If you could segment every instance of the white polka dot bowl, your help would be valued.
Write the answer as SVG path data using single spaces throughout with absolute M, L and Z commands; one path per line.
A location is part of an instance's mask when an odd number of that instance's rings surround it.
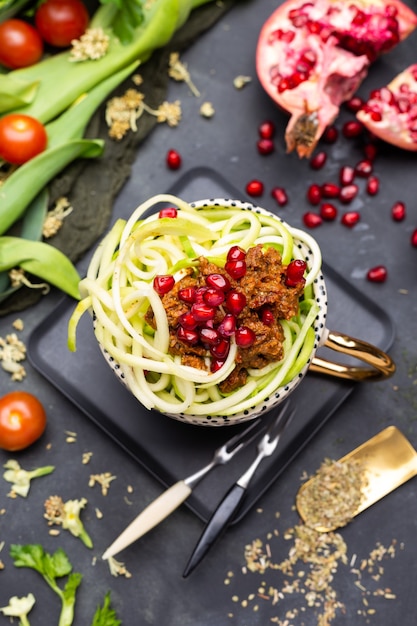
M 290 226 L 279 217 L 251 203 L 221 198 L 188 203 L 171 195 L 159 195 L 142 204 L 127 221 L 119 219 L 95 251 L 80 290 L 83 297 L 72 317 L 70 336 L 75 333 L 77 320 L 84 311 L 91 310 L 97 342 L 109 366 L 140 403 L 169 417 L 189 424 L 213 427 L 238 424 L 256 418 L 283 402 L 299 385 L 309 370 L 352 380 L 374 380 L 390 376 L 396 368 L 389 356 L 373 345 L 326 328 L 327 296 L 319 246 L 309 233 Z M 255 247 L 281 261 L 278 266 L 269 265 L 269 277 L 257 272 L 256 262 L 250 265 L 256 276 L 257 309 L 250 311 L 250 319 L 256 316 L 255 332 L 243 332 L 239 314 L 228 309 L 228 293 L 238 291 L 244 279 L 248 251 Z M 224 386 L 239 362 L 239 352 L 248 348 L 247 336 L 257 341 L 260 320 L 267 325 L 277 324 L 281 327 L 282 353 L 279 359 L 252 366 L 246 359 L 243 378 L 233 387 Z M 179 281 L 195 280 L 204 282 L 214 269 L 216 274 L 228 278 L 223 301 L 208 314 L 212 301 L 203 300 L 207 285 L 200 289 L 200 303 L 207 318 L 200 319 L 201 308 L 193 309 L 196 290 L 188 292 L 189 302 L 178 297 Z M 277 286 L 285 284 L 283 289 L 297 289 L 297 311 L 287 319 L 272 320 L 261 312 L 268 308 Z M 361 359 L 361 366 L 342 365 L 318 358 L 315 353 L 321 345 Z M 195 315 L 189 329 L 177 315 L 174 326 L 169 306 L 180 304 L 179 312 Z M 188 346 L 197 346 L 198 362 L 184 360 L 178 347 L 183 341 Z M 220 322 L 227 314 L 234 322 L 234 329 L 220 333 Z M 291 265 L 302 269 L 293 282 L 288 278 Z M 200 269 L 203 262 L 212 264 L 208 273 Z M 202 327 L 214 330 L 214 341 L 212 334 L 200 331 Z M 218 356 L 220 342 L 228 348 Z M 262 357 L 263 345 L 260 341 L 258 351 Z M 171 290 L 175 298 L 165 300 Z M 245 307 L 253 306 L 253 299 L 246 302 Z

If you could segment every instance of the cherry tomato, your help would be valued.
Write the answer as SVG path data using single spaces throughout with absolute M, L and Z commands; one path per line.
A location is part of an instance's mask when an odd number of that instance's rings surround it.
M 0 448 L 10 451 L 18 451 L 26 448 L 36 441 L 44 432 L 46 425 L 46 414 L 43 406 L 39 400 L 33 395 L 27 392 L 21 391 L 13 391 L 0 398 Z
M 10 114 L 0 118 L 0 157 L 10 163 L 20 165 L 24 163 L 43 151 L 46 147 L 47 143 L 47 134 L 44 126 L 35 118 L 22 114 Z
M 0 23 L 0 64 L 9 69 L 16 69 L 32 65 L 39 61 L 43 53 L 43 43 L 39 34 L 35 28 L 25 21 L 18 19 L 10 19 Z
M 56 47 L 66 47 L 70 46 L 73 39 L 77 39 L 84 33 L 88 26 L 89 22 L 89 15 L 85 6 L 81 0 L 47 0 L 40 5 L 35 14 L 35 23 L 36 27 L 44 41 Z

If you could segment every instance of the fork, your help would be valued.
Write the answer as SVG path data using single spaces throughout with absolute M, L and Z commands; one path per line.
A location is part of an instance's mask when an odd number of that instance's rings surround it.
M 206 465 L 188 477 L 177 482 L 170 487 L 144 509 L 126 528 L 107 549 L 101 557 L 107 559 L 115 555 L 141 537 L 165 519 L 181 505 L 190 495 L 194 487 L 213 469 L 228 462 L 241 450 L 254 440 L 263 428 L 258 428 L 263 420 L 259 418 L 216 449 L 210 462 Z
M 250 482 L 262 460 L 274 453 L 285 428 L 293 417 L 295 410 L 291 409 L 288 401 L 272 419 L 266 432 L 259 442 L 257 448 L 257 456 L 249 467 L 232 486 L 223 498 L 212 515 L 197 544 L 189 560 L 183 573 L 184 578 L 188 576 L 200 562 L 211 547 L 226 528 L 240 507 L 248 488 Z

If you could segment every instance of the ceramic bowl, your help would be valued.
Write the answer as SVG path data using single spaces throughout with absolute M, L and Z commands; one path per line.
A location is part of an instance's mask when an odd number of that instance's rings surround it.
M 315 334 L 314 344 L 302 369 L 290 380 L 284 384 L 269 385 L 270 393 L 259 402 L 252 404 L 247 400 L 245 408 L 241 410 L 229 410 L 224 414 L 211 411 L 212 401 L 204 402 L 204 414 L 197 414 L 187 409 L 182 411 L 157 408 L 163 414 L 176 420 L 190 424 L 209 427 L 233 425 L 248 421 L 268 412 L 281 403 L 300 385 L 310 368 L 314 370 L 341 377 L 359 380 L 372 379 L 391 375 L 395 368 L 390 358 L 375 347 L 333 331 L 326 329 L 327 297 L 325 280 L 320 270 L 311 284 L 314 299 L 317 306 L 317 313 L 312 326 Z M 251 203 L 219 198 L 189 203 L 194 210 L 206 209 L 222 211 L 229 209 L 253 212 L 277 220 L 291 232 L 297 253 L 305 260 L 309 270 L 315 264 L 320 251 L 314 239 L 297 229 L 292 228 L 277 216 Z M 99 345 L 108 364 L 120 381 L 146 406 L 143 395 L 133 382 L 144 373 L 142 367 L 137 368 L 118 356 L 115 352 L 106 348 L 97 324 L 99 316 L 97 311 L 93 311 L 96 317 L 95 330 Z M 336 365 L 322 360 L 318 361 L 315 357 L 317 349 L 323 345 L 356 356 L 367 362 L 371 367 L 356 367 Z

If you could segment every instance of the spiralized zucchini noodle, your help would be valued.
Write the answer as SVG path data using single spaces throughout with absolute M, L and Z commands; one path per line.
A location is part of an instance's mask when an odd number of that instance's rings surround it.
M 127 221 L 119 219 L 98 246 L 91 260 L 86 276 L 80 283 L 81 300 L 72 314 L 68 328 L 68 345 L 71 350 L 76 350 L 76 328 L 81 316 L 87 311 L 94 315 L 94 331 L 100 346 L 118 365 L 128 388 L 145 407 L 170 414 L 231 416 L 256 406 L 300 374 L 307 365 L 317 341 L 315 322 L 319 312 L 314 282 L 321 269 L 321 256 L 319 246 L 308 233 L 288 226 L 278 217 L 251 204 L 217 200 L 190 204 L 172 195 L 162 194 L 150 199 L 139 206 Z M 282 258 L 282 265 L 288 265 L 294 258 L 306 261 L 305 283 L 297 314 L 290 320 L 280 320 L 284 335 L 283 358 L 260 369 L 248 368 L 246 384 L 229 393 L 222 393 L 218 385 L 234 370 L 237 347 L 232 336 L 228 355 L 221 367 L 213 372 L 183 364 L 180 357 L 169 353 L 170 332 L 166 313 L 161 298 L 152 286 L 155 276 L 172 275 L 177 282 L 189 267 L 198 265 L 198 257 L 203 256 L 220 267 L 224 267 L 228 250 L 235 244 L 246 250 L 258 244 L 276 247 Z M 176 219 L 159 216 L 159 207 L 168 205 L 177 207 Z M 156 327 L 151 329 L 144 318 L 151 306 Z

